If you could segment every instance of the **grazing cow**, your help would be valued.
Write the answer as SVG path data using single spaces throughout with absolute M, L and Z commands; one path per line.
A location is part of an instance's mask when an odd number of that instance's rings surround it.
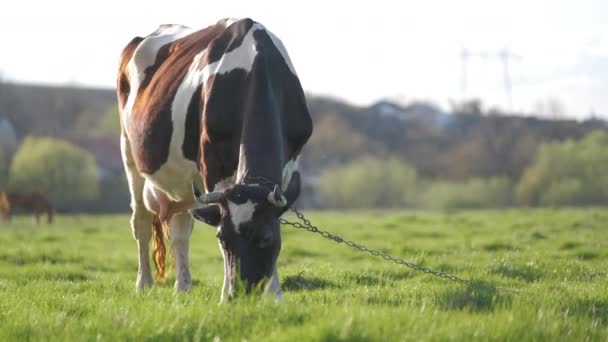
M 0 192 L 0 212 L 5 220 L 10 221 L 14 209 L 19 208 L 33 213 L 36 224 L 39 224 L 41 215 L 46 213 L 47 219 L 47 223 L 51 224 L 53 220 L 53 213 L 54 211 L 52 206 L 44 193 L 40 192 L 19 193 L 15 192 Z
M 149 263 L 149 242 L 154 235 L 154 257 L 157 281 L 165 277 L 163 235 L 168 236 L 173 252 L 176 273 L 175 290 L 189 290 L 192 284 L 188 261 L 190 237 L 194 218 L 217 228 L 217 235 L 224 260 L 224 282 L 221 302 L 235 294 L 237 283 L 242 280 L 248 291 L 254 287 L 263 287 L 280 299 L 281 293 L 276 264 L 281 246 L 281 238 L 278 219 L 296 199 L 300 191 L 300 177 L 297 169 L 299 152 L 312 134 L 312 124 L 301 85 L 282 42 L 261 24 L 249 19 L 224 19 L 200 31 L 177 25 L 163 25 L 146 37 L 135 37 L 123 50 L 120 59 L 117 83 L 117 92 L 121 116 L 121 150 L 130 190 L 132 214 L 131 225 L 139 251 L 139 268 L 136 283 L 137 290 L 153 284 Z M 204 204 L 192 210 L 195 198 Z

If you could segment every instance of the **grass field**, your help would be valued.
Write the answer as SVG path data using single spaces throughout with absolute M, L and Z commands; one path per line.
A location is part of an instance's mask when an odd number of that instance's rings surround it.
M 319 226 L 353 240 L 434 269 L 522 291 L 520 295 L 470 288 L 366 255 L 308 232 L 283 227 L 283 249 L 278 264 L 285 297 L 284 304 L 244 299 L 218 306 L 223 266 L 213 229 L 197 224 L 192 238 L 191 259 L 194 287 L 190 293 L 173 295 L 173 274 L 167 282 L 142 293 L 135 293 L 134 284 L 137 268 L 136 245 L 132 238 L 127 216 L 59 216 L 53 225 L 34 226 L 29 217 L 18 217 L 10 224 L 0 224 L 0 341 L 53 340 L 67 341 L 98 340 L 108 341 L 135 340 L 308 341 L 352 340 L 357 341 L 458 340 L 606 341 L 608 337 L 608 209 L 564 210 L 546 209 L 441 213 L 368 211 L 363 213 L 311 212 L 308 217 Z

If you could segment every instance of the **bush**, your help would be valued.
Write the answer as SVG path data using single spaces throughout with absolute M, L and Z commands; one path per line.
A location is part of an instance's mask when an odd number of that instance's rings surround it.
M 40 190 L 46 192 L 55 207 L 65 210 L 79 205 L 83 201 L 91 201 L 97 198 L 99 190 L 96 161 L 90 153 L 68 142 L 52 138 L 41 138 L 27 137 L 14 156 L 10 169 L 9 186 L 13 191 L 29 191 Z
M 443 209 L 470 208 L 491 208 L 512 206 L 513 202 L 513 183 L 504 177 L 496 177 L 487 179 L 475 178 L 463 183 L 440 181 L 429 183 L 421 197 L 421 206 L 428 208 Z
M 322 201 L 325 206 L 336 208 L 391 208 L 407 206 L 412 203 L 416 193 L 417 174 L 415 169 L 395 158 L 386 160 L 369 157 L 364 157 L 344 166 L 324 171 L 321 176 L 320 186 L 318 190 Z
M 604 171 L 608 165 L 608 135 L 603 131 L 597 131 L 589 134 L 579 141 L 571 141 L 548 143 L 541 145 L 536 159 L 532 165 L 526 169 L 517 188 L 517 198 L 520 203 L 526 205 L 597 205 L 608 204 L 608 174 Z
M 9 168 L 9 157 L 3 148 L 0 145 L 0 191 L 2 191 L 7 188 L 8 184 Z
M 80 113 L 71 130 L 71 135 L 76 138 L 81 138 L 94 139 L 105 138 L 118 140 L 120 135 L 120 116 L 117 104 L 110 107 L 102 114 L 86 112 Z M 91 131 L 91 127 L 95 127 L 95 129 Z
M 566 179 L 553 183 L 541 194 L 539 203 L 544 206 L 557 206 L 583 202 L 585 195 L 582 182 L 578 179 Z

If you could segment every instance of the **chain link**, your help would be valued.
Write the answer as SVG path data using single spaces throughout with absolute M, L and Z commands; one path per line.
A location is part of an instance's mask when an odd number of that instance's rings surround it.
M 289 225 L 294 228 L 306 230 L 310 232 L 317 233 L 326 238 L 334 241 L 338 243 L 343 243 L 350 247 L 358 250 L 397 264 L 405 266 L 421 272 L 434 275 L 438 277 L 460 283 L 468 286 L 488 289 L 489 290 L 501 290 L 515 294 L 519 294 L 519 291 L 515 290 L 491 286 L 472 281 L 467 279 L 463 279 L 453 275 L 433 270 L 427 267 L 420 265 L 398 258 L 393 257 L 386 253 L 377 250 L 371 249 L 363 245 L 345 239 L 339 236 L 326 231 L 324 231 L 315 226 L 300 212 L 296 208 L 292 207 L 290 209 L 296 214 L 297 218 L 304 223 L 292 222 L 282 218 L 279 219 L 281 224 Z
M 314 225 L 299 211 L 294 207 L 290 207 L 290 209 L 302 223 L 289 221 L 283 218 L 279 219 L 280 223 L 290 226 L 297 229 L 302 229 L 311 232 L 320 234 L 323 237 L 334 241 L 338 243 L 343 243 L 350 247 L 383 259 L 427 274 L 431 274 L 438 277 L 473 287 L 482 288 L 493 291 L 499 290 L 515 294 L 521 293 L 516 290 L 487 285 L 458 277 L 457 276 L 433 270 L 427 267 L 420 265 L 398 258 L 396 258 L 386 253 L 377 250 L 371 249 L 365 246 L 343 238 L 339 236 L 320 229 Z M 251 180 L 259 181 L 268 185 L 272 186 L 274 183 L 263 177 L 252 176 L 254 177 L 246 177 Z

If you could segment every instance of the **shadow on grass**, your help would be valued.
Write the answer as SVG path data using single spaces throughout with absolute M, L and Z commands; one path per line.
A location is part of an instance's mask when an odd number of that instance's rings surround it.
M 329 332 L 329 331 L 323 334 L 318 340 L 324 342 L 345 341 L 360 342 L 372 341 L 376 340 L 364 335 L 357 332 L 347 332 L 349 333 L 333 331 Z
M 83 282 L 89 280 L 88 276 L 83 272 L 62 271 L 52 272 L 43 272 L 32 273 L 28 274 L 26 278 L 17 279 L 17 283 L 21 286 L 30 284 L 35 281 L 41 280 L 46 281 L 69 282 Z
M 445 236 L 446 235 L 438 232 L 429 232 L 413 231 L 415 232 L 410 232 L 408 233 L 409 237 L 414 238 L 430 238 L 432 239 L 441 238 Z
M 88 280 L 88 278 L 86 274 L 78 272 L 59 272 L 55 273 L 48 273 L 43 277 L 48 280 L 53 280 L 73 282 L 79 282 Z
M 92 227 L 86 227 L 81 230 L 82 233 L 86 235 L 95 234 L 97 234 L 100 230 L 98 228 Z
M 500 242 L 495 242 L 493 243 L 487 244 L 483 246 L 484 250 L 489 251 L 514 251 L 518 249 L 509 244 L 504 243 Z
M 571 304 L 563 307 L 563 312 L 569 315 L 573 315 L 582 318 L 586 319 L 590 319 L 599 323 L 603 325 L 608 325 L 608 299 L 589 299 L 577 299 Z
M 591 260 L 598 258 L 600 255 L 599 253 L 592 251 L 580 251 L 575 254 L 577 258 L 584 261 Z
M 548 238 L 546 235 L 541 232 L 537 230 L 535 230 L 531 233 L 531 237 L 534 239 L 539 240 L 544 240 Z
M 383 285 L 392 284 L 398 281 L 414 277 L 414 273 L 410 271 L 404 271 L 400 272 L 387 272 L 377 273 L 363 274 L 345 273 L 342 278 L 348 283 L 352 283 L 356 285 L 368 286 Z
M 49 235 L 47 236 L 43 236 L 39 238 L 39 241 L 42 242 L 56 242 L 62 240 L 57 236 L 53 235 Z
M 527 282 L 533 282 L 539 280 L 543 278 L 542 270 L 532 266 L 526 265 L 522 265 L 507 263 L 503 263 L 499 265 L 491 268 L 490 271 L 491 273 L 498 274 L 505 277 L 516 279 L 523 280 Z
M 285 291 L 290 291 L 313 290 L 329 288 L 336 287 L 336 285 L 326 280 L 320 278 L 314 277 L 306 277 L 300 274 L 292 276 L 288 276 L 282 280 L 282 289 Z
M 0 261 L 4 261 L 12 263 L 15 265 L 20 266 L 28 264 L 40 263 L 59 264 L 77 263 L 81 263 L 84 259 L 83 257 L 71 257 L 62 255 L 58 252 L 54 254 L 27 255 L 22 254 L 12 255 L 4 254 L 0 255 Z
M 290 257 L 316 257 L 320 255 L 319 253 L 312 252 L 309 250 L 297 248 L 295 248 L 289 251 Z
M 444 291 L 437 294 L 435 300 L 440 307 L 447 310 L 460 310 L 483 311 L 492 311 L 496 306 L 503 307 L 510 305 L 512 295 L 502 292 L 492 285 L 487 283 L 475 282 L 470 286 L 452 287 Z
M 568 241 L 564 243 L 563 243 L 560 248 L 562 250 L 569 250 L 574 249 L 578 247 L 582 246 L 582 243 L 573 241 Z

